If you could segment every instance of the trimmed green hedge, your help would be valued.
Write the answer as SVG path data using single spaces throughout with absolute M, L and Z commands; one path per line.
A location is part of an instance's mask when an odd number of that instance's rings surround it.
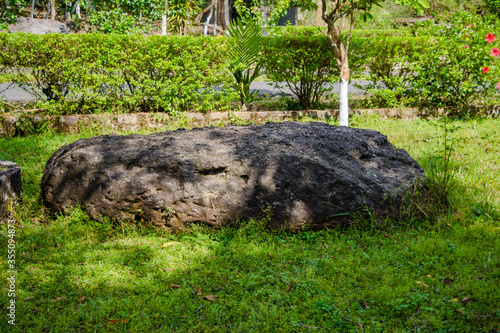
M 225 87 L 231 82 L 231 76 L 226 67 L 225 60 L 226 40 L 217 38 L 189 37 L 144 37 L 140 36 L 86 34 L 78 35 L 42 35 L 20 34 L 0 34 L 0 64 L 11 69 L 10 80 L 19 84 L 36 95 L 40 99 L 52 104 L 64 105 L 68 113 L 91 113 L 96 109 L 102 110 L 119 108 L 131 111 L 152 111 L 173 112 L 185 110 L 202 111 L 228 109 L 235 93 Z
M 0 72 L 4 69 L 4 79 L 14 82 L 35 94 L 47 110 L 55 110 L 60 114 L 91 113 L 107 111 L 134 112 L 161 112 L 229 110 L 237 99 L 237 93 L 229 87 L 234 79 L 228 69 L 227 49 L 231 47 L 231 39 L 223 37 L 152 37 L 92 34 L 76 35 L 4 34 L 0 35 Z M 498 43 L 491 44 L 484 40 L 486 30 L 468 33 L 466 42 L 453 34 L 421 37 L 382 36 L 366 38 L 357 33 L 352 36 L 349 51 L 351 78 L 358 74 L 368 73 L 369 84 L 363 88 L 372 95 L 365 107 L 397 107 L 401 106 L 434 107 L 462 107 L 498 93 L 498 67 L 488 52 Z M 296 95 L 302 108 L 316 107 L 323 95 L 331 90 L 331 83 L 338 81 L 338 69 L 325 36 L 320 34 L 317 28 L 297 29 L 286 27 L 271 37 L 264 38 L 263 53 L 263 66 L 269 79 L 278 82 L 277 86 L 287 85 Z M 490 65 L 490 73 L 484 74 L 481 69 Z M 473 56 L 473 54 L 482 55 L 481 59 Z M 484 66 L 483 61 L 492 63 Z

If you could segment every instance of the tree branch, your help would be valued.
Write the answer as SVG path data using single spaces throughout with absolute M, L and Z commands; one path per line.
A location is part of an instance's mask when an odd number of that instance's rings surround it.
M 204 14 L 208 13 L 216 4 L 219 0 L 212 0 L 211 4 L 206 8 L 199 13 L 195 19 L 194 22 L 195 25 L 200 23 L 201 20 Z

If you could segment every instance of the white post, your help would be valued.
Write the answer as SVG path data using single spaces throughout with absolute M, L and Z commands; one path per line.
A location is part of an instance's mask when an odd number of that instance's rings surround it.
M 165 36 L 167 33 L 167 18 L 168 4 L 168 0 L 165 0 L 165 10 L 163 14 L 162 15 L 162 21 L 161 32 L 161 36 Z
M 348 105 L 348 82 L 345 78 L 341 78 L 340 87 L 340 100 L 339 121 L 339 126 L 349 126 L 348 123 L 349 112 Z
M 224 14 L 225 26 L 228 27 L 229 27 L 230 23 L 229 0 L 224 0 Z
M 167 19 L 166 13 L 163 13 L 162 16 L 161 34 L 161 36 L 165 36 L 166 35 L 167 27 L 167 23 L 166 25 Z

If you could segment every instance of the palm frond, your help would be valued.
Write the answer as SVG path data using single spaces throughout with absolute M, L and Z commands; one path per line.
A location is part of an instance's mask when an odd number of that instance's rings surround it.
M 250 67 L 258 61 L 260 54 L 262 42 L 262 30 L 257 24 L 249 24 L 244 26 L 241 20 L 237 19 L 232 22 L 228 32 L 229 36 L 234 38 L 233 43 L 229 51 L 230 67 L 235 68 L 239 66 L 246 68 Z
M 229 58 L 229 70 L 232 72 L 236 82 L 233 87 L 239 94 L 242 105 L 248 104 L 257 99 L 258 91 L 250 92 L 250 86 L 253 80 L 259 76 L 262 65 L 260 58 L 262 43 L 262 30 L 258 25 L 250 23 L 245 27 L 239 18 L 232 22 L 228 31 L 229 37 L 232 37 L 232 44 L 228 52 Z M 251 67 L 255 65 L 255 69 L 251 75 Z

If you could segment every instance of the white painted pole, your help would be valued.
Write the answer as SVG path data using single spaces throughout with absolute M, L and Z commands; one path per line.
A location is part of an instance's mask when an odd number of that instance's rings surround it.
M 163 14 L 162 15 L 162 21 L 161 32 L 161 36 L 165 36 L 167 33 L 167 16 L 168 4 L 168 0 L 165 0 L 165 10 Z
M 339 126 L 349 126 L 348 121 L 349 112 L 348 105 L 348 80 L 341 78 L 340 87 L 340 100 L 339 121 Z
M 161 36 L 165 36 L 166 35 L 167 27 L 166 20 L 167 22 L 167 17 L 165 13 L 163 13 L 162 16 L 162 21 L 161 32 Z

